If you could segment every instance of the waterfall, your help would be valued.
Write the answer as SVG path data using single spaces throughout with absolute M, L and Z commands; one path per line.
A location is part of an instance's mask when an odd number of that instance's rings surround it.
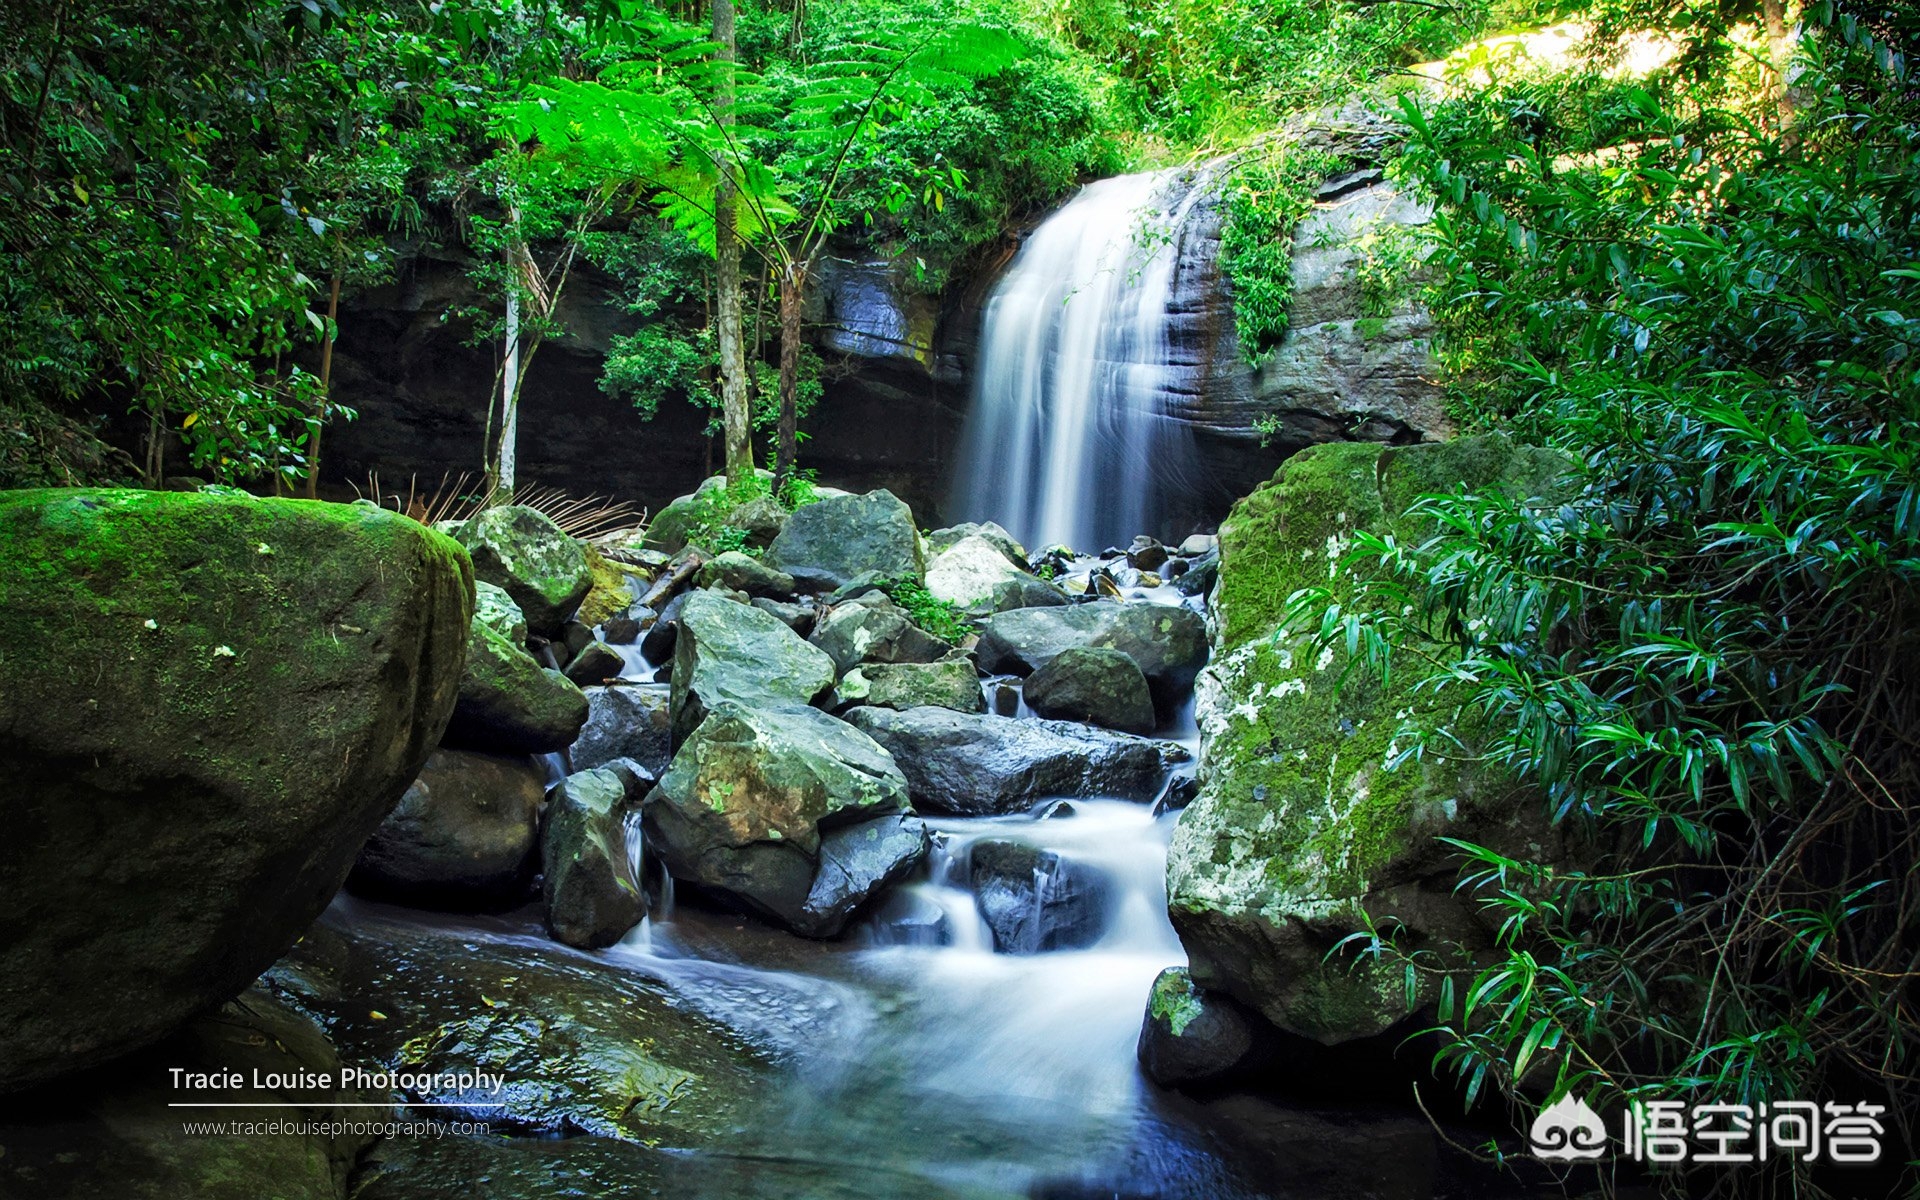
M 951 510 L 961 520 L 995 520 L 1033 547 L 1061 543 L 1091 553 L 1144 532 L 1175 539 L 1191 530 L 1170 528 L 1180 495 L 1196 492 L 1201 475 L 1189 428 L 1171 415 L 1181 395 L 1197 392 L 1194 363 L 1183 361 L 1170 331 L 1181 316 L 1180 291 L 1198 203 L 1208 192 L 1209 173 L 1180 169 L 1118 177 L 1089 184 L 1031 235 L 996 288 L 985 311 L 974 394 L 962 441 Z

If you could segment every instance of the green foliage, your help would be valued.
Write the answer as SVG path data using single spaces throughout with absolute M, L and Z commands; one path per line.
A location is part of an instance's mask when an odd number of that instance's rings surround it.
M 963 611 L 955 603 L 937 598 L 917 579 L 904 577 L 884 582 L 881 586 L 890 599 L 904 610 L 915 624 L 930 635 L 953 644 L 958 644 L 972 633 L 972 627 Z
M 878 131 L 1004 69 L 1020 55 L 1020 44 L 1003 27 L 950 19 L 939 21 L 903 5 L 875 6 L 859 36 L 814 48 L 819 58 L 777 60 L 765 74 L 715 60 L 702 31 L 657 14 L 628 24 L 637 57 L 609 65 L 592 81 L 551 79 L 502 111 L 520 141 L 540 144 L 587 180 L 649 189 L 664 215 L 705 251 L 712 253 L 715 187 L 722 176 L 733 180 L 740 198 L 739 235 L 750 246 L 781 249 L 781 258 L 808 261 L 816 239 L 859 217 L 871 221 L 874 214 L 849 210 L 846 180 L 850 163 L 868 156 Z M 897 209 L 903 191 L 932 198 L 964 185 L 964 173 L 942 162 L 901 163 L 885 202 Z M 717 122 L 710 100 L 720 86 L 732 90 L 734 126 Z
M 1340 165 L 1331 155 L 1271 144 L 1238 157 L 1229 168 L 1222 189 L 1223 212 L 1218 262 L 1228 281 L 1232 297 L 1237 337 L 1242 353 L 1255 366 L 1277 346 L 1288 328 L 1292 288 L 1292 241 L 1295 225 L 1312 207 L 1315 190 Z
M 696 494 L 687 524 L 687 542 L 701 546 L 715 555 L 738 550 L 756 558 L 761 554 L 760 548 L 747 546 L 748 530 L 730 523 L 733 513 L 745 504 L 771 495 L 770 482 L 755 472 L 732 484 L 705 490 Z
M 815 472 L 808 470 L 798 472 L 777 493 L 767 475 L 755 473 L 733 484 L 704 491 L 696 496 L 687 527 L 687 540 L 717 554 L 729 551 L 740 551 L 754 557 L 761 556 L 762 548 L 747 545 L 748 530 L 732 523 L 733 516 L 741 507 L 756 500 L 770 498 L 790 512 L 818 500 Z
M 1273 128 L 1279 117 L 1333 102 L 1411 63 L 1440 57 L 1482 28 L 1487 6 L 1319 3 L 1315 0 L 1193 0 L 1175 5 L 1146 0 L 1030 0 L 1038 22 L 1098 63 L 1128 124 L 1182 146 L 1236 145 Z
M 717 359 L 709 329 L 687 331 L 666 323 L 647 324 L 632 334 L 614 337 L 598 384 L 603 392 L 629 400 L 647 420 L 655 416 L 663 399 L 681 397 L 701 407 L 712 409 L 719 405 L 709 381 Z
M 1396 644 L 1434 636 L 1453 648 L 1430 687 L 1485 714 L 1493 759 L 1545 793 L 1553 815 L 1585 846 L 1577 865 L 1518 860 L 1462 843 L 1462 887 L 1486 904 L 1500 954 L 1467 984 L 1444 986 L 1442 1056 L 1475 1087 L 1514 1089 L 1522 1076 L 1587 1096 L 1739 1101 L 1864 1095 L 1910 1112 L 1917 1097 L 1907 1063 L 1920 1025 L 1896 993 L 1911 986 L 1920 828 L 1906 802 L 1920 782 L 1907 734 L 1920 714 L 1920 227 L 1912 164 L 1920 147 L 1920 108 L 1906 62 L 1852 20 L 1821 7 L 1800 50 L 1792 119 L 1773 131 L 1739 114 L 1748 97 L 1649 90 L 1602 80 L 1551 92 L 1523 84 L 1407 113 L 1415 138 L 1400 171 L 1435 197 L 1433 299 L 1456 356 L 1468 351 L 1481 413 L 1511 418 L 1579 459 L 1580 489 L 1565 503 L 1545 507 L 1495 495 L 1433 495 L 1419 505 L 1436 533 L 1419 545 L 1365 536 L 1353 552 L 1378 567 L 1365 602 L 1340 612 L 1301 592 L 1294 611 L 1383 668 Z M 1805 1162 L 1775 1159 L 1775 1181 L 1809 1195 Z M 1432 949 L 1401 954 L 1384 935 L 1373 952 L 1401 955 L 1411 971 L 1441 968 Z M 1449 752 L 1412 741 L 1408 757 Z

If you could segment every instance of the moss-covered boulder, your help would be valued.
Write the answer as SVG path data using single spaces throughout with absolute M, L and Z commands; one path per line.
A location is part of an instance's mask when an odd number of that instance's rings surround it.
M 793 577 L 803 587 L 815 592 L 832 591 L 868 571 L 883 579 L 910 578 L 917 581 L 924 577 L 925 567 L 918 533 L 910 508 L 889 491 L 880 489 L 861 495 L 837 495 L 798 508 L 765 552 L 767 564 Z
M 1147 734 L 1154 731 L 1156 718 L 1152 697 L 1145 676 L 1130 656 L 1112 648 L 1070 647 L 1030 675 L 1023 686 L 1024 699 L 1042 717 L 1085 722 L 1130 733 Z
M 472 624 L 458 701 L 444 741 L 450 746 L 510 754 L 540 754 L 557 752 L 571 745 L 589 716 L 588 700 L 579 687 L 558 672 L 544 668 L 516 644 L 476 617 Z
M 617 770 L 602 768 L 573 774 L 552 791 L 542 830 L 543 893 L 549 930 L 557 940 L 580 948 L 595 949 L 616 943 L 645 916 L 645 903 L 628 846 L 627 827 L 629 813 L 637 813 L 638 794 L 629 798 L 627 782 Z
M 955 648 L 921 629 L 906 611 L 879 592 L 872 592 L 837 604 L 818 618 L 808 641 L 831 657 L 836 671 L 842 673 L 867 663 L 933 663 L 949 656 Z
M 633 576 L 642 569 L 629 564 L 617 562 L 605 556 L 592 546 L 583 546 L 591 584 L 572 617 L 586 627 L 593 628 L 627 612 L 638 597 Z
M 696 576 L 696 583 L 702 587 L 716 587 L 743 592 L 754 597 L 782 598 L 794 596 L 796 585 L 792 576 L 777 570 L 740 551 L 726 551 L 703 565 Z
M 484 581 L 475 581 L 476 598 L 474 621 L 490 628 L 517 648 L 525 646 L 528 632 L 525 616 L 504 589 Z
M 456 698 L 474 593 L 468 560 L 457 544 L 399 515 L 363 507 L 225 495 L 49 490 L 0 494 L 0 822 L 8 831 L 0 858 L 7 902 L 0 916 L 0 1089 L 86 1066 L 159 1038 L 195 1013 L 232 997 L 293 941 L 339 887 L 362 843 L 397 801 L 444 730 Z
M 891 872 L 870 872 L 869 889 L 855 894 L 830 877 L 830 893 L 815 897 L 824 838 L 836 829 L 908 811 L 907 782 L 888 753 L 863 733 L 815 709 L 801 706 L 752 706 L 722 701 L 678 751 L 669 770 L 646 799 L 643 811 L 647 844 L 674 876 L 727 894 L 808 936 L 831 935 Z M 914 847 L 901 844 L 897 853 L 917 859 Z
M 353 869 L 350 885 L 362 894 L 430 908 L 461 909 L 506 907 L 525 899 L 535 869 L 539 812 L 545 796 L 545 772 L 538 762 L 526 755 L 499 755 L 442 748 L 434 752 L 402 799 L 365 845 Z
M 1450 852 L 1434 838 L 1444 835 L 1538 853 L 1548 835 L 1539 804 L 1505 777 L 1472 763 L 1476 723 L 1439 693 L 1420 688 L 1415 656 L 1405 653 L 1389 687 L 1362 670 L 1342 678 L 1343 653 L 1313 650 L 1303 637 L 1274 638 L 1290 594 L 1309 586 L 1328 587 L 1343 604 L 1353 598 L 1355 578 L 1341 561 L 1359 529 L 1417 540 L 1427 535 L 1406 512 L 1418 495 L 1461 487 L 1541 494 L 1565 471 L 1564 459 L 1496 437 L 1400 448 L 1346 442 L 1315 447 L 1290 458 L 1269 482 L 1237 505 L 1221 528 L 1214 659 L 1201 677 L 1197 709 L 1202 734 L 1201 795 L 1180 817 L 1168 859 L 1169 911 L 1190 956 L 1193 982 L 1254 1006 L 1280 1028 L 1329 1045 L 1382 1033 L 1411 1012 L 1402 971 L 1326 960 L 1329 949 L 1368 922 L 1401 923 L 1409 949 L 1486 946 L 1488 933 L 1470 901 L 1455 894 Z M 1458 737 L 1461 751 L 1393 765 L 1409 730 L 1432 734 L 1435 749 Z
M 1230 997 L 1194 987 L 1188 968 L 1176 967 L 1164 969 L 1153 983 L 1136 1052 L 1145 1075 L 1160 1086 L 1177 1087 L 1221 1082 L 1259 1072 L 1274 1065 L 1281 1058 L 1282 1037 L 1258 1015 Z
M 689 594 L 679 614 L 671 683 L 671 723 L 676 743 L 689 738 L 712 707 L 730 700 L 750 706 L 808 704 L 835 682 L 834 664 L 827 654 L 804 641 L 777 617 L 702 589 Z
M 532 632 L 547 637 L 555 636 L 578 608 L 595 582 L 585 548 L 539 511 L 524 506 L 510 505 L 486 510 L 454 527 L 454 537 L 470 551 L 476 577 L 504 589 L 523 613 Z

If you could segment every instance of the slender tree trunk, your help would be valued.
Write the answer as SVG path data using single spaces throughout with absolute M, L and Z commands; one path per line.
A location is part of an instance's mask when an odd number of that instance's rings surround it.
M 342 281 L 342 265 L 340 261 L 337 234 L 335 263 L 330 285 L 327 324 L 323 342 L 320 366 L 320 411 L 314 419 L 309 448 L 309 462 L 305 485 L 305 496 L 309 499 L 317 499 L 317 487 L 321 464 L 322 434 L 326 417 L 326 409 L 330 401 L 331 372 Z
M 151 490 L 162 487 L 162 475 L 164 468 L 164 405 L 156 400 L 150 407 L 147 456 L 145 465 L 146 483 Z
M 515 484 L 518 395 L 520 388 L 520 327 L 519 264 L 511 243 L 507 252 L 510 271 L 510 279 L 506 298 L 505 327 L 503 341 L 504 365 L 502 373 L 502 423 L 496 463 L 494 490 L 501 503 L 511 503 Z
M 717 179 L 715 198 L 716 267 L 715 274 L 715 311 L 728 482 L 735 485 L 751 478 L 753 470 L 748 391 L 744 352 L 740 267 L 741 247 L 737 236 L 735 181 L 724 164 Z M 732 0 L 711 0 L 712 40 L 719 45 L 716 54 L 719 64 L 713 108 L 716 122 L 724 128 L 732 124 L 733 87 L 731 69 L 735 56 L 735 15 Z
M 786 264 L 781 271 L 778 305 L 780 324 L 779 370 L 779 406 L 775 487 L 777 494 L 784 494 L 794 477 L 797 463 L 797 429 L 798 371 L 804 295 L 809 264 L 802 261 Z
M 807 0 L 793 0 L 790 24 L 787 37 L 787 50 L 792 51 L 797 50 L 804 38 L 806 18 Z

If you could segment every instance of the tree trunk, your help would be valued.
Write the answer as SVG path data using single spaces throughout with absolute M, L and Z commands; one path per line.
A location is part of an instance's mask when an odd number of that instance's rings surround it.
M 511 504 L 515 483 L 516 466 L 517 412 L 520 377 L 520 303 L 518 285 L 516 280 L 509 283 L 506 301 L 504 341 L 504 367 L 502 373 L 502 423 L 496 462 L 494 489 L 499 502 Z M 513 265 L 513 254 L 509 249 L 509 262 Z
M 320 411 L 314 420 L 309 448 L 308 470 L 305 482 L 305 496 L 309 499 L 317 499 L 317 487 L 321 464 L 322 433 L 330 400 L 331 371 L 342 282 L 342 268 L 337 255 L 331 280 L 326 328 L 323 342 L 320 366 Z
M 725 444 L 726 472 L 729 484 L 741 484 L 752 477 L 753 467 L 750 433 L 750 410 L 744 352 L 740 262 L 741 250 L 736 230 L 735 184 L 728 163 L 721 164 L 715 190 L 715 312 Z M 723 128 L 732 125 L 733 89 L 731 67 L 735 57 L 735 15 L 732 0 L 712 0 L 712 40 L 718 44 L 714 118 Z
M 789 263 L 781 271 L 778 311 L 780 320 L 779 378 L 779 407 L 775 488 L 777 494 L 784 495 L 794 478 L 797 464 L 797 404 L 799 359 L 804 293 L 808 270 L 806 263 Z

